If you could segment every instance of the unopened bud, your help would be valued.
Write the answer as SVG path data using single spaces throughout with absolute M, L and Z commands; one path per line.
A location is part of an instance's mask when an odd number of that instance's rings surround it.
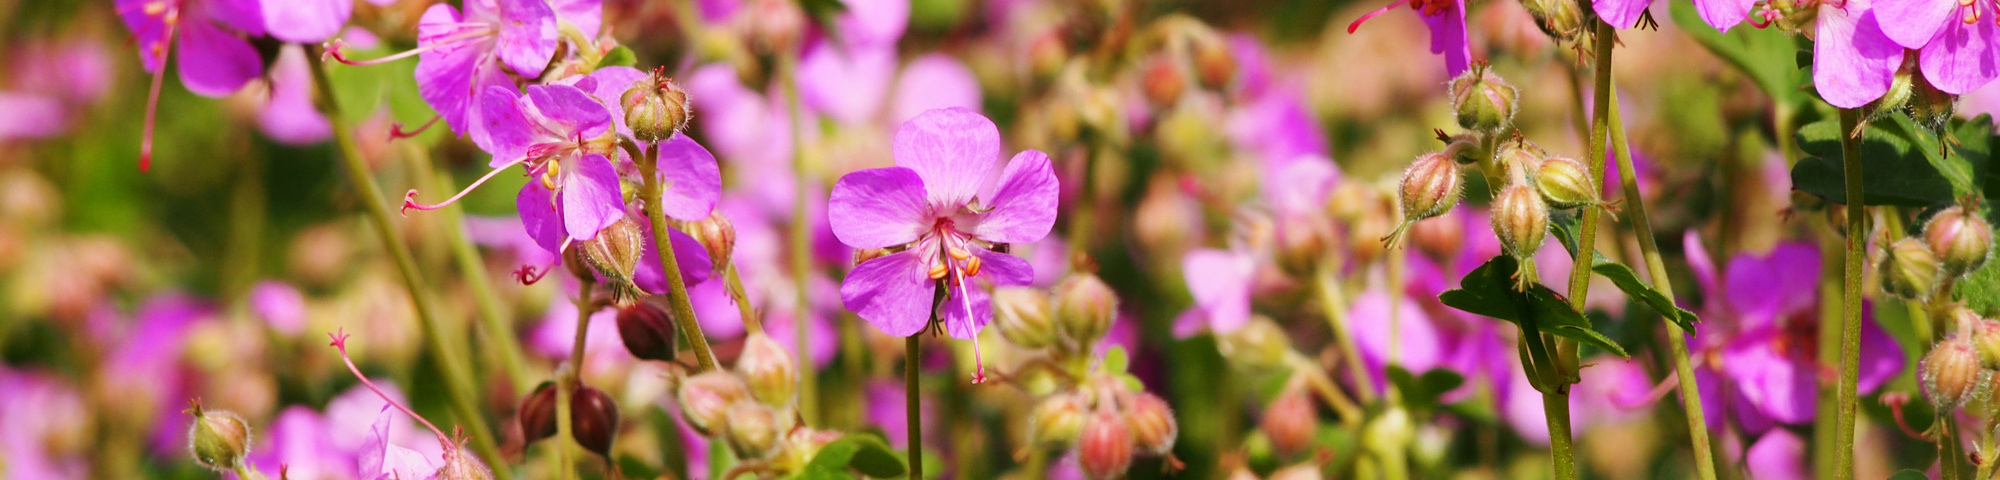
M 719 210 L 715 210 L 710 216 L 702 220 L 693 222 L 676 222 L 676 228 L 693 237 L 704 247 L 716 272 L 721 273 L 730 266 L 734 248 L 736 244 L 736 230 L 731 221 Z
M 725 424 L 735 419 L 728 417 L 731 407 L 749 397 L 749 392 L 743 382 L 732 374 L 721 371 L 709 371 L 689 377 L 679 386 L 677 397 L 683 416 L 694 429 L 705 434 L 714 434 Z
M 736 369 L 748 385 L 752 396 L 767 405 L 781 408 L 791 405 L 795 398 L 798 370 L 790 353 L 768 335 L 759 332 L 752 334 L 746 339 L 741 356 L 737 360 Z
M 1936 255 L 1946 278 L 1960 278 L 1982 267 L 1991 255 L 1993 240 L 1993 230 L 1990 224 L 1977 215 L 1971 214 L 1963 206 L 1953 206 L 1933 216 L 1925 225 L 1923 231 L 1924 241 Z
M 1302 388 L 1290 388 L 1276 398 L 1264 411 L 1259 420 L 1259 427 L 1279 452 L 1289 455 L 1305 451 L 1312 443 L 1317 433 L 1318 418 L 1310 397 Z
M 1177 437 L 1178 427 L 1172 409 L 1163 399 L 1149 393 L 1140 392 L 1133 397 L 1124 414 L 1125 420 L 1132 432 L 1135 445 L 1141 452 L 1154 455 L 1164 455 L 1173 449 Z
M 1550 217 L 1547 205 L 1535 190 L 1528 186 L 1517 184 L 1504 189 L 1494 198 L 1491 208 L 1491 220 L 1492 226 L 1506 253 L 1518 259 L 1530 259 L 1541 247 L 1548 232 Z
M 1503 142 L 1495 151 L 1494 161 L 1502 168 L 1504 181 L 1510 184 L 1528 182 L 1531 174 L 1537 172 L 1549 156 L 1546 151 L 1535 143 L 1522 139 L 1513 141 Z
M 1189 81 L 1186 73 L 1166 55 L 1156 55 L 1144 62 L 1141 79 L 1142 90 L 1146 98 L 1154 107 L 1164 109 L 1175 105 L 1187 89 Z
M 1415 426 L 1407 410 L 1394 405 L 1377 415 L 1364 429 L 1361 440 L 1363 447 L 1379 454 L 1383 452 L 1400 451 L 1408 448 L 1415 438 Z
M 1940 263 L 1936 255 L 1925 242 L 1912 238 L 1904 238 L 1891 245 L 1880 266 L 1878 273 L 1882 279 L 1884 291 L 1907 299 L 1920 300 L 1928 298 L 1939 282 L 1942 271 Z
M 1386 247 L 1395 248 L 1400 245 L 1409 226 L 1418 221 L 1438 216 L 1450 211 L 1458 202 L 1461 196 L 1462 180 L 1456 163 L 1442 153 L 1427 153 L 1419 156 L 1406 170 L 1398 188 L 1398 200 L 1403 216 L 1403 222 L 1383 239 Z
M 1567 0 L 1523 0 L 1522 5 L 1529 13 L 1539 28 L 1546 34 L 1558 41 L 1569 41 L 1577 39 L 1583 31 L 1583 16 L 1578 2 Z
M 1013 344 L 1028 349 L 1040 349 L 1054 344 L 1057 331 L 1053 315 L 1049 312 L 1049 298 L 1036 288 L 1010 287 L 997 287 L 991 296 L 995 321 L 1001 335 Z
M 1303 277 L 1311 274 L 1327 256 L 1327 233 L 1310 218 L 1294 218 L 1280 223 L 1275 233 L 1278 249 L 1277 262 L 1283 271 L 1294 276 Z
M 1191 56 L 1197 76 L 1202 86 L 1215 90 L 1221 90 L 1228 87 L 1237 74 L 1238 64 L 1227 44 L 1218 37 L 1212 35 L 1195 38 L 1191 45 Z
M 1464 129 L 1490 133 L 1498 132 L 1510 124 L 1517 106 L 1518 91 L 1482 64 L 1477 64 L 1450 82 L 1449 89 L 1458 124 Z
M 621 305 L 628 305 L 637 300 L 639 290 L 632 282 L 633 274 L 644 251 L 644 239 L 638 226 L 629 219 L 621 219 L 599 231 L 595 238 L 582 242 L 583 258 L 591 268 L 606 279 L 615 301 Z
M 1260 315 L 1253 317 L 1249 323 L 1231 332 L 1219 332 L 1218 347 L 1224 358 L 1237 362 L 1248 369 L 1259 370 L 1282 367 L 1288 353 L 1292 351 L 1287 333 L 1269 318 Z
M 798 3 L 792 0 L 753 0 L 748 6 L 748 12 L 739 13 L 737 18 L 744 23 L 743 29 L 751 49 L 761 55 L 775 55 L 788 53 L 799 42 L 806 27 L 806 16 Z
M 648 142 L 654 142 L 669 138 L 685 128 L 692 116 L 692 105 L 687 93 L 669 78 L 664 76 L 664 69 L 656 69 L 651 75 L 634 83 L 621 97 L 620 103 L 624 110 L 626 123 L 637 140 Z
M 1934 132 L 1942 132 L 1949 126 L 1949 122 L 1955 113 L 1958 96 L 1941 91 L 1932 85 L 1925 76 L 1919 75 L 1914 78 L 1912 96 L 1908 104 L 1908 111 L 1912 119 L 1922 126 Z
M 1457 257 L 1464 242 L 1465 228 L 1463 220 L 1456 216 L 1441 216 L 1417 222 L 1410 227 L 1408 234 L 1418 250 L 1441 264 Z
M 1920 63 L 1916 52 L 1908 52 L 1893 77 L 1888 90 L 1880 97 L 1865 106 L 1866 110 L 1871 112 L 1870 121 L 1902 110 L 1909 105 L 1910 101 L 1915 95 L 1915 85 L 1919 80 Z
M 1953 335 L 1935 346 L 1919 363 L 1918 373 L 1923 393 L 1929 401 L 1941 411 L 1948 411 L 1956 409 L 1971 401 L 1983 389 L 1977 388 L 1987 382 L 1990 372 L 1982 369 L 1980 357 L 1970 340 L 1960 335 Z
M 1036 405 L 1030 416 L 1030 440 L 1037 445 L 1065 446 L 1074 443 L 1082 433 L 1087 416 L 1085 403 L 1081 395 L 1070 393 L 1058 393 L 1043 400 Z
M 1973 325 L 1972 341 L 1980 357 L 1982 368 L 1991 370 L 2000 369 L 2000 321 L 1992 320 L 1976 320 Z M 1958 315 L 1977 317 L 1970 310 L 1960 307 Z
M 545 381 L 540 384 L 522 400 L 517 416 L 518 423 L 522 430 L 525 442 L 530 443 L 555 435 L 559 429 L 556 416 L 558 399 L 554 381 Z
M 728 420 L 724 427 L 724 437 L 729 447 L 740 459 L 759 459 L 767 457 L 776 450 L 780 432 L 779 418 L 775 410 L 760 404 L 749 402 L 740 402 L 728 410 Z
M 247 424 L 239 415 L 228 411 L 204 409 L 198 400 L 191 400 L 191 407 L 188 411 L 195 419 L 189 430 L 189 442 L 192 455 L 196 462 L 205 467 L 219 471 L 231 471 L 243 462 L 248 453 L 248 447 L 251 443 L 251 433 Z
M 1101 279 L 1090 273 L 1073 273 L 1055 286 L 1053 299 L 1059 330 L 1076 345 L 1086 346 L 1091 345 L 1108 332 L 1115 316 L 1117 305 L 1117 296 Z
M 444 463 L 431 477 L 435 480 L 493 480 L 494 476 L 491 472 L 482 462 L 458 445 L 447 446 L 443 455 Z
M 1109 410 L 1102 410 L 1092 414 L 1086 422 L 1078 446 L 1079 463 L 1086 477 L 1093 480 L 1119 478 L 1130 468 L 1134 451 L 1134 440 L 1124 418 Z
M 638 302 L 619 309 L 616 319 L 616 324 L 623 344 L 634 357 L 639 359 L 670 362 L 675 359 L 677 346 L 676 326 L 673 317 L 664 309 L 649 302 Z
M 1536 188 L 1548 205 L 1560 209 L 1574 208 L 1600 204 L 1599 190 L 1592 178 L 1588 168 L 1578 161 L 1562 157 L 1550 157 L 1541 163 L 1534 178 Z
M 605 458 L 609 458 L 609 453 L 619 427 L 619 414 L 616 404 L 611 397 L 599 389 L 586 385 L 579 384 L 572 394 L 570 413 L 573 437 L 578 444 Z

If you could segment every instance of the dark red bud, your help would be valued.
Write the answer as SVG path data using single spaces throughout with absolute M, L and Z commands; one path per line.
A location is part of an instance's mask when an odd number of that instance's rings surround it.
M 639 302 L 619 310 L 616 321 L 621 338 L 628 351 L 637 358 L 647 360 L 672 361 L 676 355 L 676 326 L 669 313 L 660 307 L 646 302 Z
M 530 443 L 553 436 L 558 430 L 556 415 L 557 400 L 555 381 L 544 381 L 523 399 L 517 417 L 526 442 Z
M 619 426 L 619 414 L 615 403 L 610 396 L 595 388 L 587 385 L 580 385 L 572 395 L 571 416 L 572 435 L 577 442 L 588 450 L 594 452 L 607 459 Z

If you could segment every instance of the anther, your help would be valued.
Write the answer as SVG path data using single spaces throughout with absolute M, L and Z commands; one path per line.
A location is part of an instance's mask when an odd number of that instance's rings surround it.
M 928 277 L 932 280 L 936 280 L 944 278 L 949 272 L 947 266 L 941 263 L 932 266 L 928 273 Z
M 967 264 L 965 269 L 964 276 L 969 277 L 977 276 L 980 271 L 983 263 L 980 257 L 972 257 L 966 260 Z

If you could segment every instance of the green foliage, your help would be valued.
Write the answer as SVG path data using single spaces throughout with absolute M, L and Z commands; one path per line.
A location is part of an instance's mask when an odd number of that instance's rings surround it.
M 1668 295 L 1638 279 L 1634 270 L 1623 264 L 1612 261 L 1593 250 L 1592 272 L 1613 281 L 1616 286 L 1634 300 L 1645 304 L 1677 324 L 1690 336 L 1695 332 L 1695 324 L 1699 322 L 1698 316 L 1692 312 L 1678 307 Z M 1578 252 L 1576 230 L 1578 219 L 1573 216 L 1559 216 L 1552 223 L 1557 238 L 1574 259 Z
M 1123 384 L 1129 389 L 1136 391 L 1144 391 L 1143 382 L 1135 376 L 1128 373 L 1129 365 L 1129 355 L 1122 346 L 1113 346 L 1105 352 L 1102 365 L 1105 372 L 1113 375 L 1117 375 Z
M 1673 24 L 1684 26 L 1681 31 L 1714 54 L 1748 76 L 1764 92 L 1780 105 L 1790 105 L 1805 99 L 1799 87 L 1810 84 L 1809 72 L 1797 67 L 1797 57 L 1801 49 L 1794 37 L 1776 29 L 1736 28 L 1728 33 L 1717 31 L 1702 20 L 1694 6 L 1688 2 L 1671 2 L 1670 7 Z
M 1404 406 L 1418 416 L 1427 415 L 1441 406 L 1440 397 L 1463 384 L 1465 380 L 1462 375 L 1445 369 L 1432 369 L 1419 376 L 1412 373 L 1399 365 L 1390 365 L 1388 369 L 1388 378 L 1402 396 Z
M 622 45 L 614 48 L 605 54 L 598 64 L 598 68 L 616 66 L 635 67 L 638 62 L 636 55 L 630 48 Z
M 885 441 L 878 437 L 866 434 L 849 434 L 824 446 L 795 478 L 814 480 L 855 478 L 850 471 L 877 478 L 886 478 L 904 475 L 906 471 L 902 458 L 893 453 Z
M 1446 305 L 1467 312 L 1508 321 L 1526 328 L 1532 327 L 1544 332 L 1578 341 L 1622 357 L 1630 357 L 1624 348 L 1592 328 L 1590 320 L 1572 307 L 1557 293 L 1538 283 L 1525 292 L 1514 291 L 1512 278 L 1518 267 L 1514 258 L 1500 254 L 1474 270 L 1461 281 L 1461 288 L 1445 292 L 1438 297 Z
M 1990 181 L 1988 163 L 1993 127 L 1992 119 L 1984 114 L 1971 120 L 1953 120 L 1947 138 L 1940 138 L 1901 113 L 1895 113 L 1865 126 L 1860 145 L 1863 176 L 1863 204 L 1925 207 L 1948 202 L 1959 196 L 1981 192 Z M 1836 203 L 1846 203 L 1840 147 L 1841 132 L 1836 120 L 1829 119 L 1804 126 L 1797 133 L 1798 145 L 1811 157 L 1800 160 L 1791 171 L 1794 188 Z

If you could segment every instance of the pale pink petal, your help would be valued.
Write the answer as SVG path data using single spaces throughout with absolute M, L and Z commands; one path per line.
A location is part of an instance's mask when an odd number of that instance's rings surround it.
M 1906 48 L 1918 49 L 1930 44 L 1940 30 L 1948 23 L 1958 23 L 1955 14 L 1958 8 L 1957 2 L 1928 0 L 1880 0 L 1874 3 L 1872 10 L 1879 20 L 1881 29 L 1888 38 Z
M 998 129 L 992 121 L 972 110 L 961 108 L 950 108 L 924 112 L 902 125 L 894 136 L 893 149 L 896 164 L 914 171 L 921 177 L 932 207 L 954 210 L 969 203 L 987 179 L 1000 151 L 1000 139 Z
M 863 262 L 849 272 L 840 289 L 843 303 L 847 308 L 886 334 L 899 337 L 906 337 L 920 332 L 928 325 L 936 282 L 928 277 L 925 257 L 913 251 L 905 251 Z
M 245 40 L 205 22 L 182 22 L 179 28 L 176 44 L 180 77 L 188 90 L 207 97 L 222 97 L 233 93 L 263 72 L 263 62 L 256 50 Z
M 1009 161 L 989 202 L 990 211 L 978 217 L 970 232 L 973 236 L 990 242 L 1011 243 L 1030 243 L 1041 239 L 1049 233 L 1057 217 L 1059 190 L 1058 181 L 1047 155 L 1037 150 L 1024 150 Z
M 913 242 L 932 227 L 930 208 L 924 200 L 925 185 L 917 172 L 903 166 L 855 171 L 842 177 L 832 190 L 828 208 L 828 219 L 833 232 L 843 243 L 855 248 L 880 248 Z

